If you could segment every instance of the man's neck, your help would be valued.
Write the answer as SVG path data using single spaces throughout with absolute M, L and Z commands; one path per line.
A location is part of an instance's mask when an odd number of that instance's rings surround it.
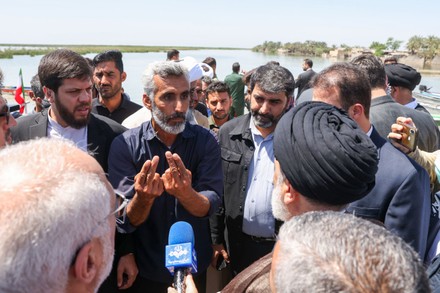
M 395 98 L 395 100 L 399 103 L 403 105 L 405 105 L 413 101 L 412 92 L 404 92 L 400 94 L 398 98 Z
M 111 114 L 114 111 L 121 105 L 123 97 L 121 92 L 120 92 L 114 96 L 110 98 L 105 98 L 107 99 L 102 98 L 100 94 L 98 98 L 100 103 L 106 107 Z
M 154 118 L 151 119 L 151 120 L 154 131 L 155 129 L 156 135 L 167 147 L 171 147 L 175 140 L 176 140 L 177 136 L 176 134 L 171 134 L 165 131 L 155 122 Z
M 213 119 L 216 126 L 220 127 L 221 126 L 228 121 L 229 116 L 226 116 L 226 118 L 219 120 L 221 119 L 218 119 L 214 116 L 212 116 Z
M 386 91 L 384 90 L 386 89 L 380 88 L 375 88 L 371 90 L 371 95 L 372 99 L 373 99 L 387 95 Z

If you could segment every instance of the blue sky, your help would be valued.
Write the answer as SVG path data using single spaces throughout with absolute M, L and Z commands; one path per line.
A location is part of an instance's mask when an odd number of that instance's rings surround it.
M 104 1 L 82 0 L 67 1 L 53 0 L 8 0 L 1 18 L 1 43 L 72 44 L 141 45 L 231 47 L 249 48 L 267 41 L 289 42 L 310 40 L 325 41 L 329 45 L 338 45 L 342 44 L 368 46 L 374 41 L 385 42 L 388 37 L 406 42 L 413 35 L 427 36 L 432 35 L 440 36 L 440 0 L 401 1 L 373 0 L 360 1 L 356 0 L 252 0 L 178 0 L 128 0 L 122 1 L 110 0 Z

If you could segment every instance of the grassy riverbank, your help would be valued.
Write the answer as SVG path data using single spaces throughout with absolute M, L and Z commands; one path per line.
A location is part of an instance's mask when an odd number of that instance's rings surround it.
M 44 55 L 53 50 L 60 48 L 65 48 L 70 49 L 80 54 L 97 53 L 108 50 L 112 50 L 116 49 L 124 53 L 137 53 L 160 52 L 165 52 L 171 49 L 184 50 L 204 50 L 208 49 L 213 50 L 240 50 L 244 48 L 205 47 L 198 47 L 176 46 L 145 46 L 109 45 L 71 45 L 49 44 L 45 45 L 39 44 L 0 44 L 0 47 L 6 47 L 2 50 L 0 50 L 0 59 L 11 59 L 15 55 L 28 55 L 33 56 L 40 55 Z

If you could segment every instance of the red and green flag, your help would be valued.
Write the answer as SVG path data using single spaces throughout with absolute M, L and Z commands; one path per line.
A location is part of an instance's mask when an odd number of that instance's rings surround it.
M 15 96 L 15 100 L 20 106 L 20 112 L 22 115 L 25 109 L 25 97 L 23 83 L 22 71 L 20 68 L 19 76 L 19 80 L 17 88 L 16 86 Z

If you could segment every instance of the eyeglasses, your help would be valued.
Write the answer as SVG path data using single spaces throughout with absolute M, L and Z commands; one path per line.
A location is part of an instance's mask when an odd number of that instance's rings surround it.
M 3 106 L 0 111 L 0 117 L 1 117 L 5 116 L 6 118 L 6 124 L 9 124 L 10 116 L 10 110 L 8 105 L 7 104 L 3 105 Z
M 113 215 L 116 217 L 119 217 L 125 214 L 127 205 L 128 205 L 129 201 L 124 195 L 115 190 L 115 193 L 117 197 L 116 200 L 116 208 L 110 215 L 105 218 L 107 218 Z
M 106 222 L 109 217 L 114 216 L 117 218 L 125 214 L 125 210 L 129 202 L 129 198 L 128 200 L 123 194 L 116 190 L 115 189 L 116 201 L 116 208 L 102 220 L 98 222 L 96 226 L 92 231 L 91 235 L 94 235 L 97 228 L 101 225 Z M 71 267 L 75 262 L 79 252 L 84 245 L 87 244 L 90 240 L 83 244 L 78 248 L 73 256 L 71 263 Z

